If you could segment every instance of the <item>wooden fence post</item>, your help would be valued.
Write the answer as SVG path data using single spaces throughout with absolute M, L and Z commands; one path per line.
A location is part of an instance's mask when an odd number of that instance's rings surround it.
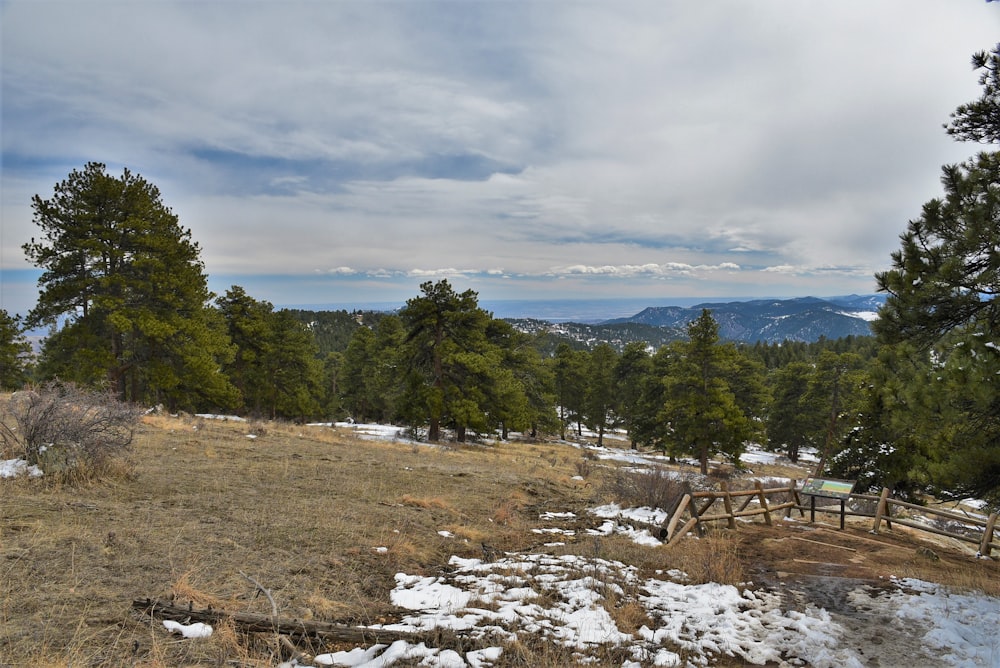
M 798 507 L 800 513 L 800 517 L 804 517 L 804 511 L 801 507 L 801 503 L 797 488 L 797 481 L 792 478 L 789 489 L 789 493 L 792 501 L 794 501 L 795 506 L 789 506 L 785 512 L 785 519 L 789 519 L 795 507 Z
M 992 549 L 991 546 L 994 529 L 996 525 L 998 514 L 994 511 L 988 518 L 979 551 L 980 555 L 987 557 L 991 556 Z
M 767 526 L 772 526 L 772 522 L 767 500 L 762 483 L 759 481 L 755 481 L 755 486 L 758 492 L 758 496 L 760 504 L 764 510 L 765 522 Z
M 691 494 L 685 494 L 682 498 L 675 511 L 670 518 L 666 527 L 666 536 L 668 543 L 670 542 L 677 524 L 691 500 Z
M 737 529 L 735 517 L 733 513 L 732 499 L 729 490 L 728 485 L 724 480 L 720 484 L 721 490 L 723 493 L 723 500 L 726 514 L 728 517 L 728 525 L 729 529 L 733 530 Z
M 871 532 L 878 535 L 879 526 L 883 516 L 887 514 L 888 509 L 887 499 L 890 491 L 888 487 L 884 487 L 880 495 L 875 515 L 873 528 Z
M 673 520 L 679 520 L 682 514 L 686 502 L 689 508 L 690 518 L 679 531 L 672 536 L 669 536 L 669 526 L 668 529 L 668 539 L 667 548 L 671 547 L 676 543 L 692 529 L 699 525 L 699 516 L 696 502 L 692 495 L 686 494 L 673 518 L 671 518 L 672 525 L 677 523 Z

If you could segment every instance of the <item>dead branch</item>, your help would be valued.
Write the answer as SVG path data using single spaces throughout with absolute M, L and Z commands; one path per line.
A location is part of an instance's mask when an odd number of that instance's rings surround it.
M 270 591 L 264 587 L 260 582 L 242 571 L 239 571 L 240 575 L 253 584 L 259 592 L 263 593 L 270 603 L 272 612 L 272 617 L 275 618 L 278 616 L 278 608 Z
M 132 607 L 150 616 L 187 623 L 196 622 L 216 624 L 229 619 L 241 631 L 249 633 L 277 633 L 292 636 L 307 636 L 334 642 L 342 642 L 365 645 L 393 642 L 397 640 L 417 640 L 417 634 L 405 632 L 346 625 L 313 620 L 305 620 L 250 613 L 230 613 L 223 610 L 205 609 L 196 609 L 190 606 L 180 606 L 154 599 L 137 599 L 132 602 Z

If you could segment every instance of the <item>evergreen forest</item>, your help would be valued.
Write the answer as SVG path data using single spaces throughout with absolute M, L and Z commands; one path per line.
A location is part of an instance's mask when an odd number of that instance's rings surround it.
M 0 312 L 0 383 L 6 391 L 53 379 L 106 390 L 121 400 L 176 411 L 231 413 L 261 419 L 378 422 L 406 425 L 426 440 L 570 436 L 586 427 L 602 446 L 609 432 L 625 432 L 634 448 L 654 448 L 696 462 L 702 472 L 720 455 L 736 466 L 748 443 L 759 443 L 796 461 L 805 448 L 819 453 L 817 473 L 859 480 L 862 488 L 888 487 L 905 498 L 929 491 L 945 498 L 979 497 L 1000 504 L 1000 209 L 1000 48 L 974 55 L 983 96 L 957 108 L 945 130 L 956 139 L 986 146 L 966 162 L 942 167 L 943 195 L 924 204 L 919 217 L 907 223 L 888 269 L 874 278 L 887 297 L 871 336 L 803 343 L 739 345 L 723 340 L 708 308 L 680 334 L 652 344 L 641 332 L 618 349 L 603 341 L 587 346 L 543 332 L 528 333 L 482 309 L 473 290 L 458 291 L 446 280 L 425 283 L 398 313 L 320 312 L 276 308 L 234 285 L 220 296 L 210 293 L 198 243 L 164 202 L 156 186 L 128 170 L 113 176 L 101 162 L 90 162 L 56 185 L 51 197 L 34 196 L 32 206 L 38 236 L 22 246 L 26 257 L 42 271 L 38 304 L 25 318 Z M 38 355 L 31 355 L 24 331 L 44 327 L 49 331 Z

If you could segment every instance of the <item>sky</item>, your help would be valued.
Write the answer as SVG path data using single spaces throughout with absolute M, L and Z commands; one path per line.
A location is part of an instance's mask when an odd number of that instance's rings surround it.
M 978 97 L 981 89 L 970 63 L 973 52 L 992 49 L 1000 38 L 1000 4 L 979 0 L 756 0 L 587 2 L 563 0 L 404 1 L 222 0 L 217 2 L 0 0 L 2 172 L 0 179 L 0 309 L 23 314 L 34 304 L 38 274 L 20 249 L 35 233 L 30 197 L 51 197 L 55 185 L 92 160 L 118 175 L 124 167 L 152 182 L 198 243 L 211 289 L 221 293 L 234 284 L 278 306 L 400 302 L 420 294 L 420 283 L 446 278 L 459 290 L 474 289 L 482 300 L 720 298 L 823 296 L 875 292 L 873 273 L 887 269 L 901 234 L 926 201 L 941 195 L 941 166 L 967 160 L 983 147 L 952 141 L 942 127 L 955 107 Z

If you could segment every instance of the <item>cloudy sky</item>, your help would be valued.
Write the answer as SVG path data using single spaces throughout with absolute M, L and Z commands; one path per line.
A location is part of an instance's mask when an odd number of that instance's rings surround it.
M 980 147 L 953 142 L 942 129 L 951 111 L 981 92 L 969 58 L 1000 41 L 1000 4 L 976 0 L 754 0 L 585 2 L 556 0 L 407 1 L 221 0 L 216 2 L 0 0 L 2 35 L 2 308 L 23 313 L 34 303 L 36 274 L 19 247 L 34 234 L 30 197 L 50 197 L 55 184 L 90 160 L 104 162 L 115 175 L 125 166 L 154 183 L 199 244 L 214 291 L 236 284 L 277 305 L 402 301 L 419 293 L 419 283 L 444 278 L 487 299 L 821 296 L 874 291 L 873 272 L 886 268 L 900 234 L 926 201 L 941 194 L 940 167 L 972 156 Z

